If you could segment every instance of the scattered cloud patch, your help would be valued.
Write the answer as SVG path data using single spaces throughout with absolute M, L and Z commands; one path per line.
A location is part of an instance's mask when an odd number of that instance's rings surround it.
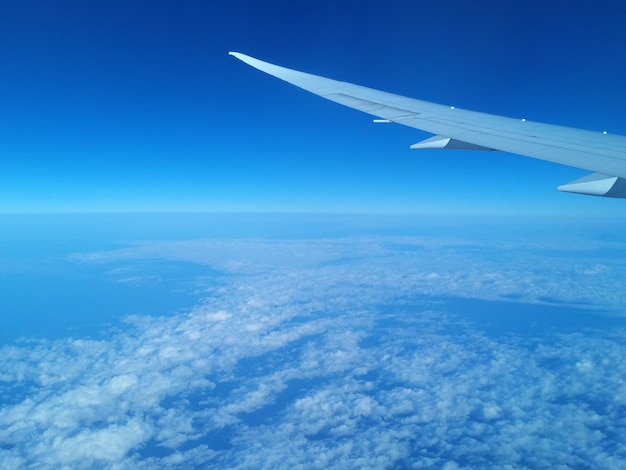
M 618 467 L 626 462 L 626 450 L 621 431 L 626 425 L 625 401 L 626 347 L 624 325 L 564 332 L 528 330 L 506 322 L 506 307 L 499 316 L 508 327 L 501 335 L 491 335 L 480 314 L 504 296 L 537 308 L 543 295 L 576 304 L 583 298 L 602 302 L 608 290 L 606 309 L 625 295 L 617 291 L 619 260 L 558 258 L 557 264 L 529 246 L 498 245 L 424 238 L 420 237 L 378 237 L 313 240 L 210 240 L 144 243 L 114 251 L 75 255 L 83 263 L 135 262 L 147 258 L 195 261 L 223 275 L 219 288 L 207 287 L 204 301 L 189 311 L 168 316 L 134 316 L 99 340 L 74 338 L 21 343 L 0 349 L 0 393 L 8 399 L 0 411 L 0 462 L 3 468 L 203 468 L 207 466 L 235 468 L 457 468 Z M 454 296 L 467 315 L 452 314 L 447 307 Z M 542 313 L 549 316 L 555 307 L 544 304 Z M 588 269 L 595 269 L 591 285 Z

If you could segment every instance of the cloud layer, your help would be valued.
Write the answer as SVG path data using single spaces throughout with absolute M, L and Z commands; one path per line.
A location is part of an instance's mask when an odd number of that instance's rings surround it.
M 403 237 L 357 237 L 314 240 L 210 240 L 142 243 L 120 250 L 76 255 L 77 262 L 131 264 L 146 259 L 194 261 L 221 273 L 219 283 L 207 283 L 205 301 L 186 312 L 160 317 L 132 317 L 100 339 L 68 339 L 22 343 L 0 349 L 0 462 L 3 468 L 204 468 L 208 466 L 235 468 L 490 468 L 495 467 L 612 468 L 625 463 L 626 337 L 621 319 L 612 319 L 611 327 L 558 328 L 563 316 L 554 317 L 552 330 L 520 328 L 505 320 L 509 311 L 502 299 L 515 299 L 515 305 L 540 306 L 548 321 L 557 304 L 566 305 L 578 316 L 599 318 L 600 313 L 576 309 L 585 303 L 617 313 L 612 306 L 622 301 L 620 262 L 587 245 L 552 245 L 535 241 L 487 243 L 474 240 Z M 480 323 L 481 310 L 502 309 L 500 319 L 506 327 L 497 335 Z M 455 297 L 466 310 L 462 315 L 449 312 L 448 300 Z

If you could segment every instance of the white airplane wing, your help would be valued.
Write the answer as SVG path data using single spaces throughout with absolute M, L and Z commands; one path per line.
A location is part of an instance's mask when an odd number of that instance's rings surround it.
M 499 150 L 592 171 L 592 174 L 558 187 L 561 191 L 600 196 L 626 198 L 626 137 L 499 116 L 467 110 L 410 98 L 294 70 L 271 64 L 237 52 L 228 53 L 257 69 L 332 101 L 359 110 L 377 117 L 378 122 L 393 122 L 429 132 L 436 135 L 410 147 L 416 149 L 454 149 Z

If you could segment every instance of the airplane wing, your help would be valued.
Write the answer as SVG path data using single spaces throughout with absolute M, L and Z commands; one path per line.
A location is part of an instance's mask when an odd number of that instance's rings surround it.
M 626 137 L 604 133 L 534 122 L 482 113 L 410 98 L 290 69 L 262 61 L 238 52 L 229 52 L 229 54 L 255 68 L 327 99 L 377 117 L 376 122 L 393 122 L 435 134 L 430 138 L 410 146 L 414 149 L 436 149 L 498 150 L 548 161 L 592 171 L 589 175 L 558 187 L 562 191 L 599 196 L 626 198 Z

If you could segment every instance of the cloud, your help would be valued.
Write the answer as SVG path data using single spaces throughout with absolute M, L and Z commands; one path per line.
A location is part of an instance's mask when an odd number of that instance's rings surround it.
M 560 286 L 560 299 L 575 302 L 592 294 L 599 303 L 607 289 L 604 269 L 594 273 L 592 286 L 584 269 L 561 284 L 558 277 L 574 263 L 596 266 L 597 259 L 564 261 L 551 272 L 552 259 L 497 247 L 417 238 L 371 237 L 321 240 L 218 240 L 146 243 L 120 250 L 75 256 L 80 262 L 130 263 L 147 258 L 197 261 L 223 273 L 219 289 L 207 290 L 206 300 L 189 311 L 168 316 L 134 316 L 99 340 L 65 339 L 22 343 L 0 349 L 0 392 L 6 399 L 0 413 L 0 463 L 7 468 L 91 468 L 202 468 L 208 465 L 235 468 L 386 468 L 394 466 L 421 468 L 534 467 L 610 467 L 624 462 L 626 451 L 620 431 L 624 426 L 626 357 L 624 326 L 564 333 L 517 331 L 514 327 L 495 337 L 481 327 L 480 312 L 513 288 L 521 294 L 516 301 L 535 303 L 550 290 L 544 286 Z M 484 300 L 460 305 L 470 310 L 466 316 L 451 315 L 446 299 L 453 295 Z

